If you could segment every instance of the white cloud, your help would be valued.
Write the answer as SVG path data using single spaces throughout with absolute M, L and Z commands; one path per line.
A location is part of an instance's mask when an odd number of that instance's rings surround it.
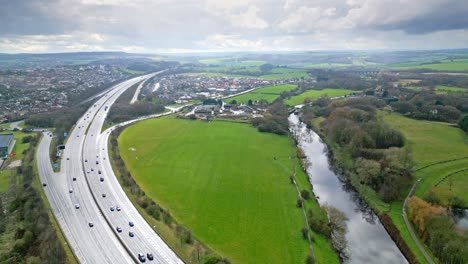
M 268 23 L 264 20 L 258 16 L 259 8 L 255 6 L 250 6 L 247 10 L 247 11 L 241 14 L 237 15 L 233 15 L 231 18 L 231 23 L 242 28 L 253 29 L 264 29 L 268 27 Z

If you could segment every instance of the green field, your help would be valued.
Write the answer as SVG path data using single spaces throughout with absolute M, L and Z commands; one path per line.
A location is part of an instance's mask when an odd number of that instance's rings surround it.
M 301 209 L 295 208 L 297 193 L 289 178 L 293 170 L 293 164 L 289 158 L 295 151 L 287 137 L 264 133 L 260 133 L 250 125 L 230 122 L 205 122 L 165 118 L 143 121 L 125 129 L 119 138 L 119 149 L 128 169 L 146 194 L 169 211 L 179 223 L 192 230 L 195 236 L 215 251 L 228 258 L 234 263 L 304 263 L 308 250 L 307 242 L 303 239 L 300 230 L 303 225 Z M 322 237 L 317 235 L 314 244 L 318 263 L 337 263 L 337 258 L 327 241 Z M 306 178 L 301 169 L 296 177 L 306 182 Z
M 445 94 L 449 92 L 468 92 L 468 88 L 457 87 L 449 86 L 437 85 L 436 88 L 436 93 L 441 94 Z
M 241 75 L 224 73 L 210 72 L 200 72 L 196 73 L 184 73 L 180 75 L 193 76 L 212 77 L 224 77 L 241 78 L 254 78 L 256 77 L 245 75 Z
M 341 96 L 353 93 L 354 93 L 358 92 L 353 90 L 339 89 L 333 89 L 325 88 L 327 89 L 319 90 L 310 90 L 303 93 L 299 95 L 291 97 L 290 99 L 286 100 L 286 104 L 291 105 L 291 106 L 303 104 L 304 100 L 307 98 L 312 99 L 316 99 L 322 96 L 326 95 L 329 97 L 334 97 Z
M 465 190 L 468 190 L 468 171 L 467 170 L 463 171 L 460 171 L 453 174 L 448 178 L 443 180 L 440 184 L 433 188 L 433 190 L 443 203 L 448 203 L 451 196 L 454 195 L 458 197 L 464 201 L 465 207 L 468 207 L 468 192 Z M 464 169 L 468 168 L 468 161 L 466 161 Z
M 29 143 L 22 143 L 22 138 L 29 135 L 36 135 L 33 133 L 26 133 L 18 131 L 12 131 L 8 132 L 1 132 L 0 134 L 8 134 L 13 133 L 14 137 L 16 141 L 15 145 L 13 149 L 13 152 L 17 154 L 15 157 L 11 157 L 7 158 L 11 161 L 23 159 L 23 151 L 27 149 L 29 147 Z M 7 190 L 8 186 L 10 182 L 10 175 L 11 175 L 10 171 L 4 168 L 4 169 L 0 171 L 0 193 L 6 190 Z
M 269 86 L 257 89 L 245 94 L 240 95 L 230 98 L 226 99 L 227 102 L 232 102 L 230 101 L 235 100 L 239 103 L 247 103 L 249 99 L 250 100 L 254 101 L 262 99 L 266 100 L 269 102 L 271 102 L 278 98 L 281 93 L 282 92 L 291 90 L 296 88 L 297 86 L 298 85 L 289 84 L 285 84 L 283 85 Z
M 273 68 L 269 74 L 262 75 L 259 77 L 265 79 L 269 80 L 288 79 L 292 79 L 309 78 L 309 76 L 305 70 L 294 69 L 288 68 Z
M 428 69 L 440 71 L 468 71 L 468 59 L 459 59 L 455 60 L 443 60 L 439 62 L 441 63 L 417 63 L 417 62 L 397 64 L 391 65 L 390 68 L 399 69 Z
M 422 198 L 439 182 L 452 173 L 468 167 L 468 159 L 462 159 L 468 156 L 468 136 L 461 130 L 446 123 L 417 120 L 411 119 L 398 114 L 391 114 L 380 112 L 379 115 L 387 124 L 403 133 L 406 139 L 405 146 L 411 149 L 416 168 L 415 179 L 422 178 L 415 191 L 415 195 Z M 424 259 L 409 235 L 401 215 L 402 207 L 402 201 L 392 202 L 388 213 L 410 247 L 422 263 L 425 263 Z M 461 184 L 457 185 L 453 184 L 452 193 L 466 192 L 466 185 Z M 440 191 L 446 193 L 446 179 L 440 186 Z M 446 196 L 441 196 L 442 203 L 445 203 Z M 461 177 L 466 174 L 454 174 L 454 176 Z M 403 192 L 408 193 L 409 189 Z
M 436 162 L 456 158 L 463 156 L 468 156 L 468 137 L 461 129 L 454 127 L 447 123 L 426 121 L 416 120 L 404 117 L 398 114 L 382 114 L 381 115 L 386 123 L 403 133 L 406 139 L 406 144 L 412 151 L 413 157 L 416 162 L 416 168 Z

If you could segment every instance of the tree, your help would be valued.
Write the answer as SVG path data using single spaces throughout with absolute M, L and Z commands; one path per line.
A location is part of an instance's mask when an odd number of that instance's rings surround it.
M 350 256 L 346 250 L 347 245 L 346 234 L 348 230 L 346 223 L 349 219 L 347 218 L 345 214 L 334 207 L 329 205 L 324 206 L 324 208 L 327 211 L 329 220 L 329 224 L 331 231 L 331 238 L 333 247 L 337 250 L 342 258 L 345 259 Z
M 468 115 L 466 115 L 458 122 L 460 123 L 458 123 L 461 129 L 468 133 Z
M 267 63 L 265 64 L 264 64 L 260 66 L 260 70 L 264 73 L 270 72 L 274 67 L 272 64 Z
M 376 184 L 377 179 L 380 174 L 381 170 L 380 163 L 376 161 L 360 158 L 358 158 L 355 165 L 357 174 L 362 185 L 363 184 Z
M 305 200 L 309 200 L 310 198 L 310 192 L 307 190 L 302 190 L 301 193 L 301 197 Z
M 253 105 L 253 102 L 250 98 L 248 101 L 248 105 L 250 106 Z

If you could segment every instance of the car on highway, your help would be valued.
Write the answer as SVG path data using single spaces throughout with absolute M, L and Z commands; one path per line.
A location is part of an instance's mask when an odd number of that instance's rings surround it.
M 116 229 L 120 234 L 122 232 L 122 228 L 118 227 Z
M 112 205 L 112 207 L 110 207 L 110 211 L 115 211 L 115 209 Z
M 89 222 L 89 227 L 93 227 L 94 225 L 94 223 L 93 222 Z
M 129 226 L 132 227 L 134 226 L 134 222 L 130 221 L 129 222 Z
M 100 177 L 100 181 L 103 182 L 104 180 L 104 178 L 102 177 Z
M 92 169 L 91 167 L 91 171 L 94 171 L 93 167 Z
M 147 259 L 151 261 L 154 259 L 154 258 L 152 254 L 153 253 L 147 253 Z
M 102 171 L 98 170 L 98 174 L 101 174 L 101 172 Z
M 75 204 L 75 209 L 79 209 L 80 207 L 80 205 L 79 204 Z
M 116 210 L 119 211 L 121 211 L 121 208 L 118 206 L 116 206 Z
M 69 193 L 73 193 L 73 190 L 71 189 L 69 189 Z
M 88 162 L 86 158 L 85 161 L 86 162 Z
M 67 157 L 67 160 L 69 160 L 69 157 Z
M 140 262 L 145 262 L 146 260 L 145 255 L 143 253 L 139 253 L 138 256 L 138 260 L 139 258 Z
M 103 192 L 102 197 L 105 198 L 106 196 L 105 192 L 104 194 Z
M 98 163 L 100 162 L 96 161 L 96 165 L 100 164 Z
M 76 181 L 76 177 L 73 177 L 72 180 L 75 181 Z
M 45 183 L 42 184 L 44 188 L 45 187 L 48 185 Z
M 129 234 L 130 237 L 134 237 L 134 232 L 130 231 Z

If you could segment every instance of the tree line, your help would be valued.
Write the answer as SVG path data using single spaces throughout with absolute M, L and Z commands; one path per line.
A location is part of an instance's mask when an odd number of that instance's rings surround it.
M 30 147 L 23 152 L 24 156 L 21 166 L 17 168 L 17 171 L 13 174 L 15 178 L 11 187 L 15 198 L 9 203 L 6 209 L 9 215 L 14 215 L 14 221 L 9 223 L 3 223 L 6 217 L 2 210 L 0 213 L 1 226 L 6 225 L 13 224 L 15 229 L 14 241 L 11 249 L 0 255 L 0 263 L 66 263 L 66 257 L 64 249 L 57 236 L 56 232 L 49 219 L 48 209 L 44 205 L 45 202 L 34 185 L 38 176 L 33 167 L 35 151 L 38 141 L 38 135 L 29 139 Z M 4 227 L 0 229 L 0 234 L 5 231 Z
M 384 105 L 379 101 L 373 98 L 356 98 L 329 103 L 326 107 L 327 99 L 323 98 L 303 108 L 303 117 L 308 119 L 306 123 L 311 124 L 311 118 L 324 115 L 327 119 L 321 123 L 321 128 L 328 142 L 336 146 L 339 151 L 335 157 L 344 168 L 350 178 L 355 181 L 368 186 L 375 190 L 383 201 L 387 202 L 392 201 L 400 197 L 400 190 L 406 186 L 411 180 L 413 163 L 410 153 L 402 147 L 404 143 L 404 137 L 400 132 L 391 128 L 376 117 L 376 108 Z
M 447 212 L 444 208 L 425 201 L 413 195 L 408 201 L 408 215 L 415 228 L 423 242 L 430 248 L 432 253 L 443 263 L 459 264 L 468 263 L 468 236 L 462 231 L 456 230 L 453 219 L 448 216 Z

